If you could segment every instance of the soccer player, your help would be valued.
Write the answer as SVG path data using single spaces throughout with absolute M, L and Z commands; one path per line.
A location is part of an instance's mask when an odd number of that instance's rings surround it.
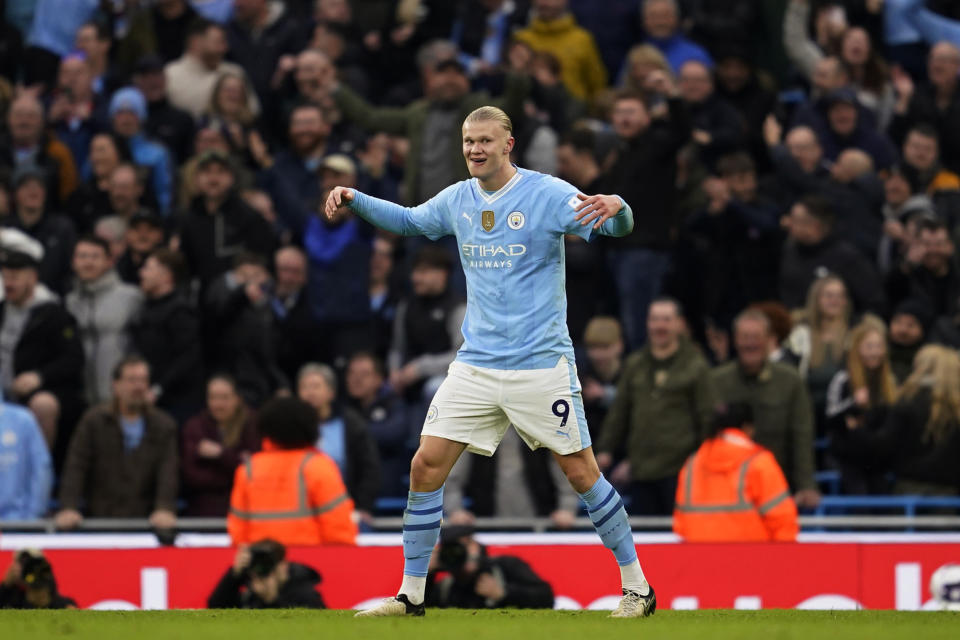
M 398 595 L 357 616 L 422 615 L 427 567 L 441 528 L 443 483 L 463 450 L 492 456 L 511 422 L 530 448 L 549 447 L 574 489 L 581 495 L 603 544 L 612 550 L 620 567 L 623 596 L 613 617 L 643 617 L 655 612 L 656 598 L 639 565 L 626 512 L 619 494 L 600 473 L 592 451 L 566 320 L 564 234 L 575 234 L 588 240 L 595 235 L 623 236 L 633 229 L 633 213 L 621 197 L 608 195 L 586 196 L 561 179 L 515 167 L 509 160 L 514 141 L 510 118 L 498 108 L 487 106 L 473 111 L 463 123 L 463 151 L 472 179 L 453 184 L 423 204 L 412 209 L 374 198 L 351 188 L 335 187 L 329 194 L 324 210 L 331 220 L 342 214 L 344 207 L 383 229 L 402 235 L 424 235 L 433 240 L 452 234 L 457 238 L 468 285 L 467 311 L 462 327 L 464 342 L 428 410 L 418 449 L 411 464 L 410 490 L 403 520 L 404 573 Z

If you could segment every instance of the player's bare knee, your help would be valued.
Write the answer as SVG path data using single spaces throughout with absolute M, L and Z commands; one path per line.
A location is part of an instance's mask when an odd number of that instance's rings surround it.
M 586 465 L 573 465 L 564 469 L 567 478 L 571 486 L 579 493 L 584 493 L 594 486 L 600 476 L 599 470 Z
M 434 460 L 429 456 L 419 449 L 412 459 L 410 472 L 411 488 L 416 491 L 428 491 L 437 489 L 444 481 L 444 470 L 442 465 L 439 460 Z

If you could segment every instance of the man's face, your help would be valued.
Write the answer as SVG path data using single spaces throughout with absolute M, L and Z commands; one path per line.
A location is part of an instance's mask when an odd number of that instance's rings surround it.
M 82 282 L 91 282 L 98 279 L 108 272 L 112 265 L 110 257 L 105 249 L 99 245 L 87 242 L 78 242 L 75 248 L 73 258 L 73 270 L 77 278 Z
M 289 566 L 287 562 L 281 562 L 277 566 L 271 573 L 265 576 L 261 576 L 251 575 L 249 582 L 250 590 L 258 596 L 265 603 L 270 604 L 276 601 L 279 595 L 280 589 L 287 579 L 289 570 Z
M 802 204 L 798 203 L 791 208 L 789 216 L 789 234 L 798 244 L 810 246 L 820 243 L 826 235 L 826 230 L 821 222 L 811 215 L 810 215 Z
M 932 48 L 928 60 L 928 73 L 931 84 L 940 87 L 948 87 L 954 84 L 960 71 L 960 51 L 946 43 L 940 43 Z
M 122 109 L 114 114 L 112 121 L 114 131 L 120 136 L 124 138 L 130 138 L 136 135 L 140 129 L 140 120 L 136 113 L 130 110 Z
M 116 167 L 119 162 L 119 158 L 117 150 L 112 141 L 107 135 L 100 135 L 93 138 L 90 145 L 90 161 L 93 174 L 99 178 L 108 175 Z
M 847 85 L 847 77 L 840 61 L 834 57 L 827 57 L 822 59 L 815 65 L 811 80 L 814 89 L 823 95 Z
M 592 364 L 598 368 L 604 368 L 620 358 L 623 351 L 623 345 L 622 341 L 618 341 L 607 344 L 597 344 L 587 345 L 587 355 Z
M 164 287 L 171 280 L 171 275 L 168 269 L 158 261 L 155 257 L 151 256 L 144 263 L 139 272 L 141 284 L 141 288 L 146 294 L 150 295 Z
M 373 361 L 368 357 L 358 357 L 351 360 L 348 366 L 346 378 L 347 393 L 352 399 L 365 400 L 374 398 L 384 381 L 377 371 Z
M 630 139 L 640 134 L 649 127 L 651 120 L 646 107 L 641 100 L 634 98 L 617 100 L 614 104 L 611 116 L 612 127 L 617 135 L 623 139 Z
M 420 265 L 412 269 L 411 276 L 412 289 L 415 295 L 420 296 L 433 296 L 442 294 L 446 290 L 448 278 L 448 273 L 445 269 L 426 265 Z
M 229 47 L 225 33 L 219 26 L 211 26 L 200 36 L 201 40 L 200 56 L 205 66 L 212 70 L 217 68 L 221 64 L 227 53 Z
M 91 25 L 85 25 L 78 30 L 75 40 L 75 45 L 78 50 L 83 51 L 90 60 L 102 60 L 108 53 L 110 44 L 109 40 L 103 41 L 98 39 L 96 28 Z
M 534 0 L 534 7 L 537 13 L 538 17 L 546 21 L 552 21 L 562 16 L 566 9 L 567 0 Z
M 295 151 L 302 155 L 312 152 L 323 143 L 330 132 L 330 125 L 326 122 L 319 109 L 313 108 L 299 108 L 292 114 L 289 129 L 290 142 Z
M 757 181 L 756 174 L 751 171 L 745 171 L 724 177 L 723 180 L 734 197 L 743 202 L 750 202 L 754 200 L 757 190 Z
M 15 191 L 15 200 L 18 210 L 30 211 L 31 212 L 44 211 L 46 200 L 46 186 L 38 179 L 32 178 L 24 181 Z
M 198 191 L 204 198 L 216 201 L 225 199 L 234 182 L 233 174 L 228 169 L 218 162 L 210 162 L 203 167 L 197 174 L 196 179 L 196 183 Z
M 164 234 L 162 230 L 146 222 L 140 221 L 128 228 L 126 235 L 127 244 L 132 252 L 141 255 L 148 254 L 160 246 L 164 238 Z
M 58 75 L 58 85 L 61 89 L 66 89 L 74 95 L 85 95 L 89 94 L 92 84 L 92 79 L 89 67 L 85 61 L 77 57 L 66 57 L 61 63 Z
M 132 363 L 124 367 L 118 379 L 114 380 L 113 385 L 114 395 L 121 405 L 129 411 L 141 412 L 145 409 L 147 402 L 147 396 L 150 385 L 150 376 L 149 367 L 144 363 Z
M 674 304 L 666 302 L 659 302 L 651 305 L 648 312 L 647 325 L 647 330 L 651 346 L 659 349 L 673 344 L 679 336 L 682 329 L 682 324 L 677 308 Z
M 892 344 L 899 346 L 910 347 L 919 343 L 923 338 L 923 327 L 915 316 L 907 313 L 898 313 L 891 319 L 889 337 Z
M 812 131 L 805 129 L 791 131 L 786 138 L 785 144 L 791 156 L 805 172 L 812 173 L 820 164 L 822 157 L 822 149 L 820 145 Z
M 937 163 L 938 157 L 938 142 L 936 138 L 932 138 L 915 131 L 909 134 L 904 142 L 903 151 L 904 160 L 913 167 L 922 171 L 929 170 Z
M 12 138 L 19 145 L 23 146 L 37 144 L 43 129 L 44 121 L 42 108 L 36 100 L 26 95 L 12 102 L 8 116 L 8 124 Z
M 735 329 L 734 338 L 738 360 L 742 367 L 749 371 L 759 371 L 763 366 L 768 356 L 768 346 L 769 338 L 767 326 L 759 320 L 748 317 L 740 320 Z
M 424 74 L 425 86 L 425 94 L 431 101 L 449 104 L 457 102 L 469 92 L 470 85 L 467 77 L 453 66 L 448 66 L 441 70 L 428 71 Z
M 297 250 L 283 249 L 278 252 L 275 257 L 276 287 L 277 292 L 284 295 L 290 295 L 303 289 L 307 282 L 307 266 L 303 254 Z
M 166 96 L 166 79 L 162 70 L 144 72 L 133 75 L 134 85 L 144 96 L 148 103 L 154 103 L 163 100 Z
M 713 84 L 710 72 L 703 64 L 696 62 L 687 62 L 680 70 L 678 86 L 681 95 L 686 102 L 698 105 L 708 99 L 713 92 Z
M 905 177 L 899 173 L 895 173 L 886 178 L 884 185 L 886 202 L 894 206 L 898 206 L 904 203 L 911 195 L 911 189 L 909 184 Z
M 109 198 L 114 211 L 124 214 L 128 214 L 137 208 L 142 191 L 134 171 L 130 166 L 120 166 L 112 172 L 109 180 L 108 189 Z
M 924 248 L 923 266 L 929 270 L 935 272 L 948 268 L 954 252 L 954 246 L 947 231 L 943 229 L 932 230 L 922 229 L 919 236 L 919 241 Z
M 513 147 L 514 140 L 500 123 L 490 120 L 465 122 L 462 129 L 463 141 L 463 153 L 470 175 L 482 181 L 490 179 L 501 171 L 504 165 L 510 162 L 510 152 Z
M 718 83 L 727 91 L 734 92 L 741 90 L 750 81 L 750 68 L 745 61 L 734 57 L 728 57 L 721 60 L 717 65 L 715 69 Z
M 309 404 L 316 410 L 322 414 L 328 411 L 334 398 L 334 392 L 323 376 L 315 373 L 310 373 L 301 378 L 298 385 L 298 395 L 300 399 Z
M 30 268 L 13 268 L 3 267 L 0 271 L 2 277 L 5 296 L 5 299 L 16 305 L 21 306 L 32 298 L 38 279 L 37 270 Z
M 330 81 L 335 76 L 335 70 L 328 57 L 312 51 L 305 51 L 298 56 L 294 77 L 299 93 L 306 96 L 312 95 L 317 88 Z
M 856 128 L 858 120 L 857 108 L 855 106 L 845 102 L 839 102 L 830 107 L 828 111 L 828 119 L 832 130 L 839 136 L 844 137 L 851 135 Z
M 645 30 L 652 38 L 659 39 L 666 39 L 672 36 L 676 32 L 678 25 L 678 17 L 676 11 L 670 2 L 658 0 L 648 2 L 644 5 L 643 12 L 643 22 Z

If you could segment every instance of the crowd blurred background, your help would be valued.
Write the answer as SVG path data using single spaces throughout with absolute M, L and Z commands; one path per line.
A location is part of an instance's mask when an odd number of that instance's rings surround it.
M 328 189 L 341 184 L 399 203 L 417 205 L 466 175 L 459 124 L 477 106 L 496 103 L 513 118 L 516 164 L 561 177 L 588 193 L 618 193 L 633 207 L 636 228 L 624 238 L 566 242 L 568 313 L 592 438 L 600 465 L 629 498 L 630 515 L 672 514 L 680 470 L 710 431 L 717 405 L 749 404 L 753 439 L 773 453 L 801 509 L 816 507 L 822 493 L 956 495 L 960 484 L 960 282 L 960 4 L 942 0 L 5 0 L 0 41 L 0 256 L 5 300 L 0 307 L 0 521 L 55 515 L 58 527 L 75 527 L 86 517 L 149 517 L 156 528 L 172 528 L 178 516 L 226 516 L 236 473 L 261 447 L 257 411 L 272 396 L 297 396 L 316 413 L 316 445 L 334 461 L 361 523 L 402 508 L 410 457 L 431 398 L 460 344 L 466 287 L 456 242 L 393 237 L 354 217 L 331 224 L 318 211 Z M 474 517 L 540 514 L 569 527 L 579 505 L 546 451 L 531 452 L 511 435 L 492 459 L 465 455 L 448 481 L 444 505 L 451 521 L 468 525 Z

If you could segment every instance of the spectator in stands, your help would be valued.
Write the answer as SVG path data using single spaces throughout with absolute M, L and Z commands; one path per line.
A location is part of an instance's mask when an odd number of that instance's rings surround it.
M 118 219 L 118 223 L 124 224 L 122 238 L 124 249 L 121 254 L 114 256 L 117 262 L 117 270 L 122 279 L 126 282 L 139 285 L 141 279 L 139 273 L 147 257 L 163 245 L 165 238 L 164 222 L 157 216 L 141 211 L 133 216 L 128 222 Z
M 187 504 L 184 515 L 190 517 L 225 517 L 229 509 L 231 492 L 236 468 L 249 460 L 250 456 L 260 449 L 260 438 L 253 413 L 244 402 L 238 391 L 236 380 L 225 374 L 216 374 L 208 381 L 206 389 L 206 409 L 189 419 L 182 427 L 180 454 L 183 496 Z
M 644 94 L 625 91 L 616 96 L 611 115 L 612 127 L 619 140 L 613 156 L 607 160 L 608 168 L 603 178 L 606 188 L 624 198 L 630 206 L 640 208 L 647 213 L 636 218 L 633 233 L 609 243 L 609 261 L 620 302 L 621 318 L 628 348 L 635 348 L 645 342 L 645 322 L 648 304 L 660 293 L 662 280 L 666 274 L 670 263 L 670 251 L 678 233 L 679 221 L 675 208 L 677 173 L 676 155 L 690 137 L 689 120 L 673 84 L 664 72 L 652 72 L 648 77 L 648 88 L 654 95 L 654 100 L 666 99 L 669 114 L 664 118 L 652 118 Z M 673 4 L 655 0 L 652 5 L 665 7 Z
M 606 416 L 616 398 L 617 385 L 623 371 L 624 359 L 624 343 L 620 324 L 615 318 L 608 316 L 596 316 L 589 321 L 583 334 L 583 344 L 586 351 L 586 358 L 579 358 L 578 371 L 581 383 L 585 414 L 592 441 L 598 442 Z
M 923 218 L 936 218 L 936 212 L 932 201 L 926 194 L 914 194 L 906 177 L 899 170 L 895 170 L 885 178 L 884 187 L 885 200 L 882 209 L 883 219 L 883 235 L 879 243 L 878 254 L 878 264 L 882 275 L 887 276 L 892 269 L 897 268 L 908 253 L 913 252 L 918 255 L 922 248 L 918 241 L 919 223 Z
M 158 56 L 147 56 L 138 60 L 133 73 L 133 84 L 143 95 L 147 103 L 147 117 L 144 127 L 145 132 L 163 144 L 169 151 L 177 163 L 183 163 L 189 156 L 192 147 L 195 124 L 190 114 L 172 105 L 167 97 L 167 81 L 164 72 L 164 62 Z
M 699 159 L 709 167 L 714 168 L 720 156 L 734 151 L 744 146 L 746 124 L 736 109 L 716 94 L 713 76 L 709 67 L 703 63 L 695 60 L 689 60 L 681 66 L 678 76 L 678 89 L 690 116 L 692 131 L 691 136 L 699 154 Z
M 409 462 L 411 454 L 411 431 L 403 401 L 387 384 L 384 363 L 371 352 L 358 352 L 351 357 L 346 370 L 346 393 L 350 407 L 365 418 L 369 434 L 376 442 L 380 464 L 381 483 L 377 493 L 378 497 L 399 497 L 405 495 L 408 485 Z
M 23 93 L 12 100 L 6 112 L 7 135 L 0 136 L 0 165 L 11 169 L 23 166 L 38 167 L 43 171 L 45 185 L 53 205 L 65 202 L 76 187 L 78 180 L 76 164 L 68 147 L 55 138 L 46 133 L 45 115 L 43 105 L 30 93 Z
M 361 520 L 368 523 L 371 519 L 375 500 L 380 486 L 380 466 L 376 442 L 363 417 L 348 407 L 338 406 L 335 402 L 337 395 L 337 380 L 333 370 L 329 366 L 315 363 L 307 363 L 298 374 L 297 393 L 300 399 L 309 404 L 316 412 L 319 421 L 318 436 L 315 440 L 316 448 L 329 456 L 338 467 Z
M 70 275 L 70 263 L 76 236 L 75 228 L 69 219 L 52 211 L 42 170 L 35 166 L 24 165 L 17 168 L 13 175 L 12 181 L 14 189 L 14 208 L 15 216 L 11 226 L 17 227 L 42 244 L 44 252 L 39 268 L 40 281 L 57 294 L 61 294 L 67 289 Z
M 939 42 L 930 49 L 927 68 L 927 82 L 917 89 L 909 75 L 905 72 L 895 69 L 892 77 L 897 95 L 894 120 L 891 125 L 891 135 L 899 144 L 903 141 L 908 130 L 916 124 L 925 123 L 932 125 L 937 130 L 940 147 L 940 155 L 945 166 L 955 172 L 960 171 L 960 130 L 955 126 L 960 116 L 960 82 L 957 77 L 960 72 L 960 50 L 955 43 Z
M 900 167 L 900 171 L 909 182 L 912 193 L 924 194 L 933 200 L 940 215 L 952 225 L 956 224 L 960 215 L 958 200 L 960 196 L 960 175 L 942 166 L 940 159 L 938 131 L 929 125 L 921 124 L 913 127 L 909 130 L 903 144 L 902 150 L 903 162 Z
M 138 62 L 146 56 L 155 56 L 165 64 L 179 58 L 184 52 L 191 23 L 197 19 L 197 14 L 186 0 L 159 0 L 151 6 L 141 7 L 130 17 L 129 27 L 125 36 L 118 44 L 117 57 L 118 61 L 127 73 L 133 72 Z
M 226 572 L 209 597 L 207 603 L 209 609 L 235 609 L 302 608 L 325 609 L 324 601 L 316 589 L 321 580 L 320 574 L 311 567 L 286 560 L 286 549 L 283 544 L 270 539 L 262 539 L 249 546 L 241 545 L 236 554 L 233 566 Z
M 260 409 L 258 421 L 260 432 L 264 439 L 262 451 L 251 456 L 250 460 L 236 470 L 226 528 L 234 545 L 248 544 L 269 537 L 285 545 L 356 544 L 357 526 L 353 519 L 353 502 L 348 495 L 336 463 L 326 454 L 314 448 L 319 433 L 317 413 L 311 405 L 295 398 L 277 398 L 269 401 Z M 284 514 L 284 518 L 258 518 L 263 513 Z
M 70 216 L 79 233 L 89 233 L 98 219 L 110 209 L 111 205 L 109 198 L 109 181 L 114 170 L 122 163 L 132 164 L 133 160 L 126 140 L 111 132 L 98 132 L 91 138 L 87 165 L 83 168 L 85 179 L 72 194 L 65 207 L 65 212 Z
M 225 61 L 228 45 L 227 36 L 222 26 L 199 17 L 192 22 L 186 36 L 186 48 L 182 56 L 165 67 L 168 97 L 172 105 L 189 113 L 197 120 L 201 118 L 210 101 L 216 81 L 223 72 L 235 72 L 247 77 L 241 66 Z M 259 103 L 254 95 L 250 95 L 250 109 L 255 113 L 259 113 Z
M 960 357 L 954 350 L 938 345 L 927 345 L 918 352 L 913 372 L 903 384 L 888 418 L 880 429 L 853 428 L 845 432 L 848 451 L 857 453 L 860 464 L 889 469 L 896 473 L 895 494 L 957 496 L 960 485 L 960 472 L 956 463 L 960 447 Z
M 832 442 L 832 454 L 840 462 L 843 492 L 855 495 L 890 492 L 883 468 L 871 465 L 864 467 L 848 463 L 849 455 L 842 446 L 846 441 L 843 433 L 849 429 L 863 429 L 872 433 L 882 427 L 896 398 L 897 387 L 887 350 L 886 328 L 880 319 L 867 317 L 851 332 L 850 347 L 845 366 L 832 379 L 827 391 L 826 417 L 829 434 L 841 432 Z
M 767 140 L 774 171 L 771 177 L 772 184 L 767 190 L 770 196 L 774 198 L 783 210 L 789 210 L 793 204 L 803 197 L 815 193 L 822 193 L 830 176 L 829 164 L 823 159 L 823 150 L 812 128 L 805 126 L 800 126 L 790 129 L 781 145 L 779 127 L 765 125 L 765 135 L 769 135 Z
M 54 81 L 59 58 L 66 55 L 75 48 L 75 34 L 91 19 L 98 8 L 98 0 L 39 0 L 31 6 L 32 25 L 26 30 L 28 47 L 24 53 L 24 81 L 27 86 L 41 84 L 48 86 Z
M 861 115 L 855 91 L 848 88 L 841 88 L 832 92 L 826 97 L 827 115 L 826 127 L 815 129 L 826 159 L 835 160 L 843 150 L 851 148 L 860 149 L 869 154 L 878 170 L 888 169 L 895 163 L 897 156 L 896 151 L 889 139 L 874 129 Z
M 394 267 L 395 243 L 383 236 L 374 237 L 370 263 L 370 303 L 373 314 L 374 351 L 381 359 L 385 358 L 390 348 L 393 324 L 402 286 L 400 278 Z
M 817 196 L 807 196 L 794 204 L 787 219 L 789 238 L 784 247 L 780 267 L 780 298 L 788 308 L 795 309 L 803 305 L 810 286 L 816 278 L 826 273 L 835 274 L 842 279 L 848 290 L 855 308 L 859 311 L 882 312 L 885 306 L 884 295 L 874 268 L 867 259 L 843 239 L 832 233 L 836 215 L 828 202 Z
M 782 470 L 771 452 L 752 440 L 755 432 L 752 409 L 748 403 L 732 403 L 720 408 L 714 415 L 705 441 L 686 463 L 679 475 L 673 524 L 673 531 L 686 542 L 762 542 L 769 541 L 794 542 L 799 529 L 797 509 Z
M 73 267 L 76 283 L 65 299 L 65 306 L 75 319 L 85 355 L 83 385 L 85 400 L 91 406 L 107 401 L 112 397 L 112 373 L 117 363 L 130 352 L 132 327 L 141 309 L 143 297 L 138 287 L 122 282 L 114 269 L 107 242 L 95 236 L 84 236 L 77 242 L 73 257 Z
M 110 250 L 110 257 L 111 265 L 115 268 L 120 258 L 127 250 L 126 234 L 127 232 L 127 222 L 119 217 L 113 216 L 107 216 L 100 219 L 94 227 L 92 235 L 106 242 Z M 139 284 L 139 278 L 135 278 L 131 283 Z
M 308 362 L 322 360 L 327 354 L 324 349 L 325 338 L 318 329 L 311 307 L 307 290 L 308 272 L 307 258 L 302 249 L 296 246 L 288 246 L 278 250 L 274 256 L 275 283 L 270 304 L 274 317 L 275 334 L 277 339 L 276 352 L 277 364 L 288 380 L 294 380 L 301 367 Z
M 234 255 L 245 250 L 266 257 L 272 256 L 276 243 L 275 235 L 269 224 L 254 210 L 242 200 L 236 189 L 236 175 L 233 163 L 226 154 L 216 151 L 208 151 L 201 155 L 196 165 L 196 185 L 198 192 L 181 224 L 180 238 L 182 250 L 193 275 L 199 279 L 203 288 L 229 269 Z
M 770 450 L 785 473 L 799 507 L 816 507 L 820 498 L 813 478 L 814 468 L 813 444 L 814 426 L 810 400 L 802 380 L 796 370 L 788 365 L 772 362 L 768 360 L 771 328 L 770 320 L 761 310 L 748 309 L 740 314 L 734 322 L 734 342 L 738 359 L 716 367 L 711 374 L 712 383 L 718 398 L 724 403 L 747 402 L 754 410 L 755 441 Z
M 533 0 L 533 13 L 529 26 L 514 33 L 514 38 L 528 44 L 534 51 L 550 53 L 560 61 L 562 82 L 571 95 L 583 100 L 592 100 L 606 86 L 607 73 L 592 34 L 577 24 L 576 18 L 568 11 L 567 0 Z
M 424 245 L 414 258 L 411 274 L 412 295 L 402 299 L 398 305 L 393 330 L 393 338 L 389 355 L 390 386 L 399 393 L 404 393 L 408 401 L 415 404 L 430 400 L 439 386 L 463 341 L 460 330 L 466 310 L 465 302 L 460 294 L 452 290 L 450 283 L 451 260 L 447 252 L 438 246 Z M 427 413 L 417 407 L 410 419 L 415 423 Z
M 320 182 L 316 177 L 328 152 L 328 138 L 330 134 L 330 125 L 323 110 L 319 105 L 307 103 L 296 106 L 290 114 L 288 130 L 288 143 L 274 157 L 260 178 L 275 201 L 283 203 L 292 197 L 302 209 L 311 209 L 318 203 L 321 195 Z M 296 234 L 301 234 L 301 229 L 295 228 L 291 230 Z M 280 215 L 285 220 L 290 214 Z
M 648 315 L 648 345 L 628 358 L 618 383 L 616 395 L 604 422 L 600 439 L 597 444 L 598 464 L 602 470 L 612 468 L 615 453 L 626 447 L 627 459 L 611 476 L 614 480 L 629 481 L 630 511 L 631 515 L 670 515 L 673 511 L 677 474 L 684 461 L 699 445 L 708 424 L 714 401 L 709 381 L 709 367 L 697 348 L 682 336 L 684 319 L 679 303 L 671 299 L 659 299 L 652 302 Z
M 214 87 L 210 102 L 201 121 L 201 126 L 218 128 L 227 142 L 231 156 L 240 159 L 244 165 L 252 167 L 256 165 L 256 155 L 266 150 L 266 144 L 258 130 L 258 124 L 254 115 L 249 108 L 248 94 L 253 90 L 247 87 L 245 77 L 227 72 L 221 75 Z
M 14 554 L 10 565 L 0 583 L 0 609 L 77 609 L 76 601 L 59 593 L 51 565 L 41 552 L 36 550 L 22 550 Z
M 43 517 L 47 513 L 53 481 L 53 473 L 50 454 L 39 425 L 30 411 L 13 403 L 0 402 L 0 521 L 32 520 Z
M 7 229 L 0 232 L 0 269 L 2 273 L 4 300 L 0 305 L 0 379 L 4 397 L 24 404 L 34 413 L 49 447 L 62 451 L 69 436 L 69 428 L 58 436 L 60 416 L 72 416 L 79 401 L 79 390 L 82 384 L 83 349 L 76 332 L 75 322 L 54 294 L 39 281 L 39 271 L 44 249 L 35 241 L 17 230 Z
M 908 253 L 898 269 L 891 270 L 886 279 L 887 294 L 892 304 L 896 304 L 908 298 L 923 299 L 935 317 L 943 315 L 952 315 L 960 304 L 960 267 L 957 263 L 954 244 L 947 227 L 942 221 L 935 219 L 922 219 L 919 223 L 918 245 L 916 253 Z
M 869 259 L 875 260 L 882 233 L 882 219 L 879 214 L 884 196 L 884 185 L 874 170 L 873 162 L 869 155 L 858 149 L 846 149 L 840 154 L 831 168 L 831 178 L 825 183 L 822 195 L 830 201 L 836 211 L 841 212 L 837 217 L 835 231 L 837 235 L 846 239 Z
M 263 256 L 248 252 L 240 252 L 234 256 L 233 268 L 212 282 L 205 293 L 204 308 L 204 322 L 205 346 L 209 351 L 208 363 L 212 369 L 225 371 L 236 379 L 240 396 L 251 406 L 257 407 L 277 392 L 290 390 L 290 382 L 278 366 L 275 341 L 277 328 L 273 311 L 270 305 L 272 282 Z
M 494 608 L 547 609 L 553 607 L 554 595 L 551 586 L 533 571 L 526 562 L 517 557 L 507 555 L 489 556 L 485 546 L 474 540 L 472 526 L 451 526 L 445 528 L 441 535 L 440 545 L 431 558 L 430 569 L 427 579 L 425 605 L 443 608 L 488 609 Z
M 923 300 L 909 299 L 898 304 L 895 308 L 890 320 L 889 349 L 892 369 L 897 383 L 902 384 L 911 373 L 916 355 L 926 342 L 934 319 L 930 305 Z
M 724 100 L 738 111 L 745 126 L 744 135 L 748 138 L 745 146 L 756 161 L 761 163 L 765 169 L 768 165 L 765 161 L 766 152 L 763 135 L 763 125 L 765 120 L 775 110 L 777 98 L 771 82 L 756 71 L 753 58 L 743 44 L 730 42 L 717 47 L 713 52 L 717 62 L 715 69 L 716 83 L 715 92 L 718 97 Z M 723 0 L 711 2 L 718 8 L 724 4 Z M 738 8 L 751 3 L 742 1 L 737 3 Z
M 74 49 L 81 53 L 85 59 L 93 79 L 93 88 L 95 93 L 104 97 L 108 96 L 116 90 L 120 84 L 121 76 L 112 66 L 110 54 L 113 33 L 111 28 L 106 21 L 98 21 L 92 20 L 86 22 L 76 30 Z
M 141 172 L 131 163 L 121 163 L 111 172 L 108 184 L 109 209 L 102 214 L 119 216 L 128 223 L 138 214 L 150 214 L 149 209 L 142 205 L 145 187 L 143 183 Z
M 103 128 L 105 117 L 105 106 L 101 96 L 95 96 L 93 88 L 93 77 L 84 55 L 72 54 L 61 59 L 57 85 L 52 94 L 47 116 L 48 124 L 53 130 L 57 138 L 69 148 L 76 165 L 81 167 L 86 163 L 90 140 L 95 132 Z
M 133 330 L 133 342 L 136 352 L 142 355 L 150 365 L 153 383 L 151 391 L 157 406 L 175 417 L 179 422 L 194 414 L 202 405 L 200 390 L 203 381 L 199 319 L 196 309 L 179 288 L 185 277 L 186 269 L 183 257 L 177 252 L 161 248 L 149 255 L 140 271 L 141 289 L 145 298 L 143 310 Z
M 172 206 L 174 173 L 172 161 L 168 151 L 163 145 L 148 138 L 144 129 L 148 116 L 146 99 L 140 91 L 132 87 L 126 87 L 114 93 L 110 101 L 109 114 L 113 131 L 127 141 L 133 158 L 136 163 L 150 170 L 150 181 L 162 215 L 168 215 Z
M 92 518 L 149 518 L 151 526 L 158 530 L 171 530 L 175 525 L 178 482 L 177 425 L 169 415 L 153 407 L 150 401 L 150 368 L 147 361 L 138 356 L 127 356 L 114 368 L 113 401 L 89 409 L 78 424 L 70 445 L 60 485 L 60 511 L 56 514 L 55 523 L 58 529 L 75 529 L 83 520 L 82 511 Z
M 708 52 L 699 45 L 685 37 L 680 27 L 680 12 L 677 0 L 642 0 L 642 25 L 647 37 L 647 42 L 657 47 L 668 60 L 674 73 L 678 73 L 685 62 L 695 60 L 712 67 L 712 61 Z
M 623 77 L 621 84 L 623 88 L 635 91 L 643 91 L 647 85 L 647 76 L 654 71 L 661 71 L 669 74 L 673 73 L 670 65 L 658 48 L 650 44 L 640 44 L 632 47 L 628 53 L 624 62 Z

